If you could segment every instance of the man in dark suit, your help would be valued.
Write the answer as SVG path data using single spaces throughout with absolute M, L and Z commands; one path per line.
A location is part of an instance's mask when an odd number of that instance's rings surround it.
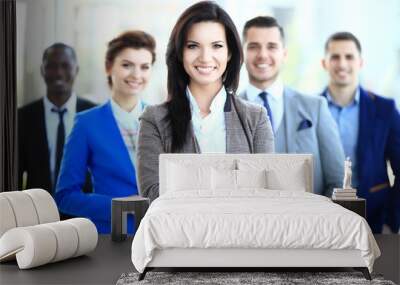
M 42 188 L 53 194 L 56 183 L 65 140 L 71 130 L 76 113 L 95 106 L 92 102 L 77 97 L 73 90 L 73 84 L 79 69 L 76 54 L 73 48 L 62 43 L 55 43 L 46 49 L 43 54 L 41 69 L 41 74 L 46 85 L 46 96 L 23 107 L 18 110 L 18 153 L 19 157 L 18 186 L 20 190 L 32 188 Z
M 400 115 L 392 99 L 384 98 L 362 88 L 359 83 L 359 73 L 363 64 L 360 41 L 350 32 L 339 32 L 330 36 L 325 45 L 325 56 L 321 63 L 328 73 L 330 78 L 328 86 L 322 94 L 328 101 L 329 108 L 338 126 L 345 153 L 352 161 L 352 186 L 358 189 L 358 196 L 367 199 L 367 220 L 374 233 L 381 233 L 385 223 L 390 227 L 391 231 L 398 233 L 400 224 Z M 394 184 L 390 185 L 387 170 L 387 161 L 389 161 L 395 177 Z

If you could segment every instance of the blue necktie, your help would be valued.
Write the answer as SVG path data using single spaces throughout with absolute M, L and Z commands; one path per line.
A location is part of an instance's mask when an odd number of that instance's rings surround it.
M 259 95 L 263 101 L 263 104 L 267 111 L 267 115 L 268 114 L 272 129 L 274 130 L 273 125 L 273 121 L 272 112 L 270 106 L 268 102 L 268 93 L 263 91 Z
M 68 111 L 65 109 L 58 109 L 52 108 L 51 111 L 59 114 L 59 122 L 57 130 L 56 152 L 56 163 L 55 168 L 54 183 L 53 187 L 57 186 L 56 185 L 60 167 L 61 160 L 62 158 L 65 139 L 65 128 L 63 118 L 64 114 Z

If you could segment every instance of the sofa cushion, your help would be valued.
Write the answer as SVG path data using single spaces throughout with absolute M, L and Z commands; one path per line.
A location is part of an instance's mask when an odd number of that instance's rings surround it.
M 30 190 L 4 192 L 0 193 L 0 216 L 2 220 L 0 224 L 0 237 L 6 232 L 14 227 L 29 226 L 45 223 L 59 221 L 59 213 L 55 202 L 51 195 L 46 191 L 42 189 L 28 189 Z
M 69 220 L 24 227 L 18 227 L 8 230 L 0 239 L 0 261 L 16 259 L 20 269 L 27 269 L 62 260 L 82 255 L 94 250 L 98 241 L 98 234 L 95 226 L 90 220 L 83 218 L 75 218 Z

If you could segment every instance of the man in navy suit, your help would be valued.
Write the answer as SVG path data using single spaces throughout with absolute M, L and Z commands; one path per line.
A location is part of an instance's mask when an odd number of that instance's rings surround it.
M 53 194 L 58 174 L 60 160 L 62 155 L 63 143 L 71 130 L 76 113 L 95 106 L 92 102 L 78 97 L 73 91 L 73 86 L 78 70 L 77 58 L 73 48 L 62 43 L 56 43 L 47 48 L 43 54 L 41 69 L 41 74 L 46 85 L 46 96 L 24 106 L 18 110 L 18 154 L 19 158 L 18 185 L 19 189 L 42 188 Z M 91 188 L 88 179 L 86 191 L 90 191 Z
M 248 21 L 245 25 L 243 33 L 243 46 L 245 57 L 245 62 L 249 77 L 250 83 L 246 90 L 240 94 L 241 97 L 265 107 L 272 123 L 275 136 L 275 150 L 279 153 L 312 153 L 314 160 L 314 193 L 331 196 L 333 187 L 342 187 L 344 156 L 337 127 L 329 111 L 326 101 L 319 96 L 309 96 L 303 95 L 285 86 L 279 74 L 287 57 L 287 51 L 285 46 L 284 31 L 273 17 L 257 17 Z
M 360 42 L 354 35 L 348 32 L 339 32 L 330 36 L 325 45 L 325 56 L 322 62 L 323 67 L 328 73 L 330 78 L 328 86 L 322 94 L 328 101 L 329 108 L 338 126 L 345 154 L 352 159 L 352 186 L 358 189 L 358 196 L 367 199 L 367 219 L 373 233 L 381 233 L 385 222 L 393 232 L 399 232 L 400 211 L 400 116 L 393 100 L 381 97 L 361 87 L 359 81 L 359 73 L 363 65 Z M 387 170 L 387 161 L 389 161 L 395 177 L 394 185 L 390 185 Z

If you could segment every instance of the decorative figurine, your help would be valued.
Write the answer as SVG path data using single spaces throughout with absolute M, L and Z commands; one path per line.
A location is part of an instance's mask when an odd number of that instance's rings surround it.
M 345 189 L 352 189 L 352 184 L 351 186 L 352 180 L 352 163 L 350 159 L 350 157 L 347 157 L 344 163 L 344 175 L 343 184 L 342 188 Z
M 334 190 L 332 194 L 332 199 L 335 200 L 355 200 L 358 198 L 357 195 L 357 190 L 352 187 L 352 163 L 349 156 L 348 156 L 344 162 L 344 175 L 343 184 L 342 188 L 334 188 Z

